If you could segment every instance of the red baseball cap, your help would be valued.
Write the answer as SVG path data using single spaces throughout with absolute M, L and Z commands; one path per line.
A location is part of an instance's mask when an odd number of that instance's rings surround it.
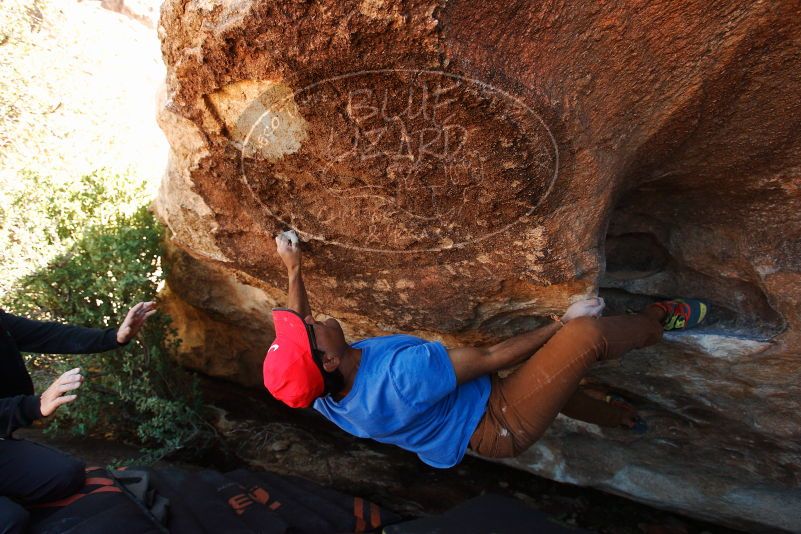
M 275 398 L 294 408 L 309 407 L 316 398 L 322 396 L 324 389 L 323 375 L 313 358 L 308 326 L 300 315 L 293 310 L 280 308 L 271 310 L 276 334 L 275 339 L 267 351 L 263 364 L 263 378 L 265 386 Z

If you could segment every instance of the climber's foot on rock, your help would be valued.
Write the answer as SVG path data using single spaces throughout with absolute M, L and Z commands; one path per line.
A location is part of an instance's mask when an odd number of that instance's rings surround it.
M 703 322 L 707 315 L 708 311 L 708 306 L 705 302 L 695 299 L 674 299 L 655 303 L 646 308 L 645 314 L 658 319 L 666 331 L 692 328 Z
M 608 427 L 617 428 L 623 427 L 634 431 L 638 433 L 644 433 L 647 429 L 647 425 L 644 420 L 640 417 L 635 407 L 617 394 L 615 394 L 593 388 L 584 388 L 583 390 L 587 395 L 606 402 L 614 411 L 613 424 L 603 423 L 599 423 L 599 425 Z
M 619 426 L 629 429 L 639 434 L 647 432 L 647 425 L 644 419 L 641 418 L 635 408 L 621 397 L 614 395 L 607 395 L 606 402 L 620 409 L 620 422 Z

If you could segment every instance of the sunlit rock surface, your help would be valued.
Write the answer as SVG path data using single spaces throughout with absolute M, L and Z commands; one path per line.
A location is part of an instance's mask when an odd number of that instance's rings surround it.
M 454 344 L 488 342 L 536 326 L 573 300 L 600 290 L 614 312 L 636 309 L 662 296 L 703 297 L 715 307 L 707 327 L 666 337 L 665 342 L 595 371 L 591 380 L 612 386 L 638 405 L 651 426 L 643 437 L 559 419 L 543 440 L 511 464 L 564 481 L 595 486 L 661 506 L 739 526 L 771 526 L 801 531 L 801 405 L 801 137 L 801 12 L 795 2 L 652 2 L 645 4 L 548 3 L 511 7 L 498 3 L 409 1 L 322 2 L 169 0 L 163 6 L 159 29 L 168 75 L 159 118 L 174 150 L 156 207 L 178 247 L 167 300 L 185 344 L 185 363 L 208 373 L 251 384 L 258 383 L 260 359 L 272 334 L 267 310 L 284 299 L 285 275 L 272 243 L 276 232 L 292 227 L 305 239 L 307 283 L 314 311 L 340 318 L 352 339 L 388 331 L 408 332 Z

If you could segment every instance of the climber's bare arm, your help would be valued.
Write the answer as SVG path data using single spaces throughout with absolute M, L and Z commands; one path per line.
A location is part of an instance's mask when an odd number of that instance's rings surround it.
M 531 356 L 551 338 L 560 327 L 558 321 L 534 330 L 518 335 L 502 342 L 488 347 L 464 347 L 447 350 L 454 368 L 458 384 L 462 384 L 483 375 L 492 373 L 519 364 Z M 600 316 L 605 303 L 599 298 L 595 298 L 573 303 L 561 318 L 561 322 L 565 323 L 576 317 L 587 316 Z
M 534 330 L 518 335 L 495 345 L 484 347 L 462 347 L 447 350 L 455 371 L 457 383 L 461 384 L 482 376 L 516 365 L 529 357 L 544 344 L 558 330 L 559 324 L 555 322 Z
M 299 243 L 294 242 L 288 238 L 285 234 L 279 234 L 276 238 L 277 251 L 286 266 L 289 280 L 288 297 L 288 301 L 287 306 L 298 313 L 304 318 L 311 315 L 311 311 L 307 295 L 302 277 L 301 261 L 301 252 Z

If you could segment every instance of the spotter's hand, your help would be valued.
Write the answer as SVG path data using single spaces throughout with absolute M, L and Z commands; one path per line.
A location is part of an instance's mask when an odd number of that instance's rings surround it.
M 138 334 L 147 319 L 157 311 L 155 302 L 149 301 L 147 302 L 140 302 L 130 309 L 125 319 L 118 329 L 116 337 L 118 343 L 123 344 L 127 343 Z
M 280 256 L 288 270 L 296 270 L 300 269 L 301 263 L 301 253 L 299 241 L 298 243 L 289 238 L 285 233 L 280 233 L 275 239 L 278 255 Z
M 64 373 L 58 378 L 44 391 L 40 397 L 40 412 L 45 417 L 49 416 L 54 413 L 57 408 L 62 405 L 73 401 L 77 398 L 76 394 L 64 394 L 77 389 L 81 384 L 84 378 L 80 374 L 80 368 L 75 368 Z

